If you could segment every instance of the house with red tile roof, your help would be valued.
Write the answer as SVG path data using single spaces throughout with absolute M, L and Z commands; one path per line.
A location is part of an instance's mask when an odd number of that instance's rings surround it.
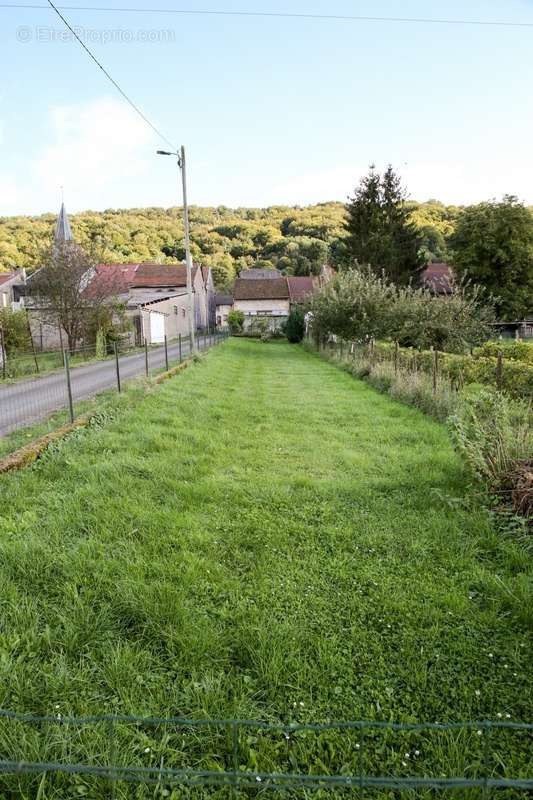
M 253 329 L 258 318 L 268 319 L 271 330 L 277 330 L 288 317 L 293 306 L 309 299 L 317 287 L 317 280 L 311 276 L 283 276 L 279 272 L 277 277 L 252 276 L 240 277 L 235 281 L 233 293 L 233 309 L 242 311 L 245 315 L 245 329 Z
M 450 295 L 453 291 L 453 271 L 449 264 L 442 262 L 433 262 L 428 264 L 421 274 L 420 278 L 421 286 L 439 295 Z

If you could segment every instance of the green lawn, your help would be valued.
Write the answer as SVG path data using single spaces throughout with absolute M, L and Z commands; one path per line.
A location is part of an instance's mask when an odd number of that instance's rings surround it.
M 30 469 L 0 479 L 0 707 L 21 711 L 65 716 L 106 712 L 291 721 L 370 719 L 405 721 L 439 721 L 491 718 L 533 721 L 533 602 L 531 557 L 517 545 L 492 533 L 486 516 L 468 497 L 468 483 L 442 426 L 393 401 L 316 356 L 288 344 L 231 340 L 100 428 L 78 432 Z M 476 774 L 482 761 L 480 736 L 473 734 L 378 736 L 365 753 L 365 768 L 376 774 Z M 355 750 L 350 735 L 298 742 L 299 767 L 283 742 L 251 734 L 239 743 L 239 764 L 251 769 L 350 770 Z M 177 740 L 125 725 L 113 757 L 124 762 L 225 766 L 225 740 L 214 732 Z M 107 739 L 99 726 L 72 737 L 65 727 L 28 729 L 1 724 L 0 758 L 106 758 Z M 491 763 L 498 774 L 532 776 L 531 738 L 495 731 L 491 744 Z M 87 778 L 49 779 L 42 783 L 40 798 L 70 797 L 72 783 L 90 798 L 110 796 Z M 34 798 L 40 782 L 36 778 L 0 778 L 0 796 Z

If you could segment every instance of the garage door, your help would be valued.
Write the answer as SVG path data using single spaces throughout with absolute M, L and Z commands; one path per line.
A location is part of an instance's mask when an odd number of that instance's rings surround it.
M 160 343 L 164 342 L 165 332 L 165 315 L 157 312 L 153 312 L 150 314 L 151 334 L 151 343 Z

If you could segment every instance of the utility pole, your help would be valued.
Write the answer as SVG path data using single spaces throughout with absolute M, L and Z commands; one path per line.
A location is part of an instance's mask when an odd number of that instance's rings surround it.
M 194 315 L 192 285 L 192 260 L 190 250 L 190 240 L 189 221 L 187 197 L 186 168 L 185 147 L 181 146 L 180 156 L 178 162 L 181 169 L 182 185 L 185 249 L 187 284 L 188 308 L 188 315 L 190 346 L 192 354 L 196 351 L 196 347 L 194 327 Z
M 183 208 L 184 236 L 185 251 L 186 273 L 188 306 L 188 325 L 189 331 L 190 353 L 194 354 L 196 350 L 192 281 L 192 269 L 193 267 L 190 249 L 190 234 L 187 195 L 186 166 L 185 148 L 181 145 L 180 152 L 171 152 L 158 150 L 157 154 L 169 156 L 176 156 L 178 165 L 181 172 Z

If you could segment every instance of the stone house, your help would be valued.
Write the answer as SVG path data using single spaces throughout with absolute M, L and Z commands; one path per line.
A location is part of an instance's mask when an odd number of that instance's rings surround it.
M 10 272 L 0 273 L 0 308 L 8 308 L 12 310 L 18 310 L 20 307 L 20 298 L 17 289 L 18 286 L 25 283 L 26 279 L 26 274 L 24 269 Z

